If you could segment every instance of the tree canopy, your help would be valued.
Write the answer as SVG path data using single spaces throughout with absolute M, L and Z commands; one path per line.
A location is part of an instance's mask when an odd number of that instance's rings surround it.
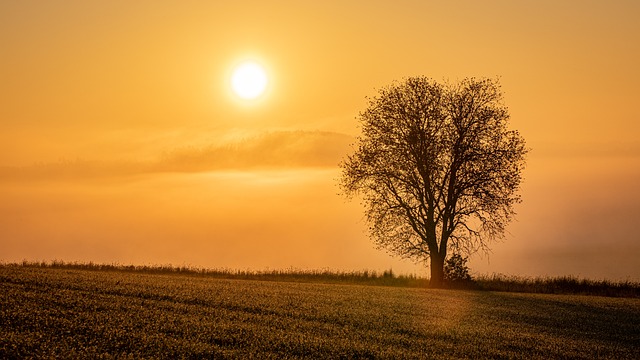
M 519 191 L 527 150 L 524 140 L 518 132 L 508 128 L 509 114 L 497 80 L 468 78 L 456 83 L 440 83 L 426 77 L 411 77 L 381 89 L 359 116 L 362 133 L 357 140 L 355 152 L 342 161 L 341 187 L 346 197 L 359 196 L 365 205 L 365 215 L 373 241 L 380 247 L 400 256 L 430 263 L 432 286 L 442 286 L 443 267 L 449 247 L 456 252 L 471 253 L 480 249 L 487 250 L 489 241 L 503 237 L 506 225 L 513 219 L 514 205 L 520 201 Z

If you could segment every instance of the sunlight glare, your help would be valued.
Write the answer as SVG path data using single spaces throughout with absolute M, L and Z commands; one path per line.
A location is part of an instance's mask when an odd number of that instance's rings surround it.
M 231 85 L 234 92 L 240 97 L 244 99 L 253 99 L 263 94 L 266 88 L 268 81 L 266 73 L 263 67 L 254 62 L 246 62 L 239 65 L 234 71 L 231 80 Z

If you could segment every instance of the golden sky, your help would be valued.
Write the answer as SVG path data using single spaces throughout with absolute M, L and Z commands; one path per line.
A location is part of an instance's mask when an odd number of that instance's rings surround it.
M 22 1 L 0 1 L 0 261 L 63 260 L 264 269 L 275 268 L 393 269 L 402 272 L 426 273 L 421 267 L 377 251 L 367 237 L 359 203 L 347 203 L 337 195 L 338 163 L 359 131 L 356 116 L 377 89 L 408 76 L 423 75 L 439 80 L 499 76 L 514 128 L 520 130 L 531 149 L 517 217 L 506 242 L 494 244 L 491 256 L 474 256 L 471 270 L 526 275 L 575 275 L 595 278 L 640 279 L 640 234 L 636 228 L 640 217 L 640 108 L 638 104 L 640 76 L 640 5 L 637 1 L 455 1 Z M 257 61 L 266 69 L 269 80 L 267 92 L 255 101 L 239 100 L 231 90 L 230 79 L 234 66 L 245 60 Z

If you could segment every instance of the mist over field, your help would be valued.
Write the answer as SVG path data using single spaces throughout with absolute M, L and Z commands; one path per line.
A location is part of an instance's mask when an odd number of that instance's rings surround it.
M 356 270 L 385 270 L 390 268 L 399 273 L 427 275 L 424 266 L 390 256 L 374 248 L 367 235 L 361 208 L 357 201 L 347 202 L 337 195 L 339 170 L 333 166 L 346 146 L 341 136 L 299 133 L 266 137 L 251 146 L 236 145 L 217 150 L 195 150 L 167 157 L 191 157 L 194 162 L 181 161 L 172 170 L 163 159 L 153 166 L 88 167 L 83 162 L 35 166 L 24 170 L 18 179 L 15 172 L 0 180 L 0 233 L 3 261 L 54 260 L 134 264 L 182 264 L 210 268 L 268 269 L 281 268 Z M 575 157 L 554 159 L 534 155 L 528 165 L 529 174 L 523 188 L 523 203 L 515 207 L 518 213 L 505 242 L 493 243 L 491 255 L 479 253 L 471 258 L 471 271 L 477 273 L 499 273 L 532 276 L 572 275 L 597 279 L 640 280 L 640 269 L 635 256 L 640 250 L 635 220 L 640 216 L 640 192 L 636 186 L 640 177 L 635 157 L 616 162 L 606 157 L 596 159 Z M 320 152 L 318 166 L 298 166 L 295 157 L 286 157 L 270 166 L 251 168 L 251 148 L 263 153 L 262 143 L 279 141 L 284 138 L 283 146 L 269 146 L 270 155 L 295 150 L 299 159 Z M 215 163 L 214 157 L 220 150 L 240 156 L 223 158 L 226 164 Z

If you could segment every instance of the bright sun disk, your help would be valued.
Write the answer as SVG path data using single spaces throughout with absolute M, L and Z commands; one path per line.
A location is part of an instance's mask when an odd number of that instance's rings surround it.
M 234 92 L 240 97 L 244 99 L 253 99 L 258 97 L 265 91 L 268 81 L 266 73 L 262 66 L 253 62 L 245 62 L 236 67 L 231 78 L 231 85 Z

